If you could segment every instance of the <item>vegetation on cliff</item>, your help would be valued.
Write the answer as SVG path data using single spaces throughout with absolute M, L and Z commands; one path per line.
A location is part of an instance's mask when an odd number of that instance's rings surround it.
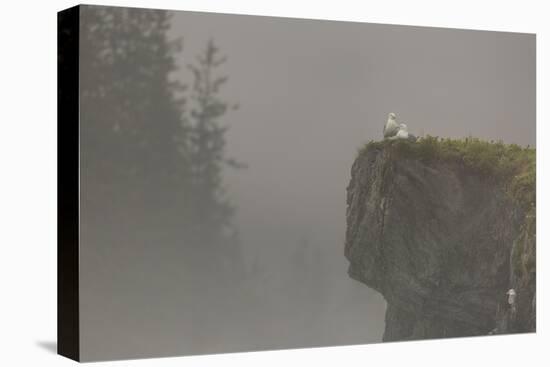
M 460 164 L 465 168 L 482 176 L 501 181 L 507 190 L 519 206 L 528 213 L 534 216 L 536 193 L 535 189 L 536 173 L 536 149 L 529 147 L 524 147 L 514 144 L 506 144 L 501 141 L 487 141 L 477 138 L 470 138 L 457 139 L 433 137 L 429 135 L 413 143 L 405 140 L 385 141 L 372 141 L 368 143 L 360 150 L 359 155 L 371 149 L 390 148 L 392 156 L 402 158 L 415 158 L 427 163 L 436 161 Z
M 535 254 L 534 247 L 536 232 L 536 150 L 528 146 L 524 147 L 514 144 L 506 144 L 501 141 L 487 141 L 477 138 L 470 137 L 461 139 L 441 138 L 428 135 L 413 143 L 405 140 L 387 141 L 372 141 L 368 143 L 360 150 L 360 154 L 369 150 L 384 147 L 391 149 L 392 156 L 401 158 L 405 157 L 419 159 L 425 163 L 439 161 L 459 164 L 467 169 L 489 179 L 498 180 L 516 203 L 525 213 L 525 222 L 521 230 L 522 234 L 514 246 L 513 265 L 515 272 L 526 274 L 534 272 L 535 264 Z

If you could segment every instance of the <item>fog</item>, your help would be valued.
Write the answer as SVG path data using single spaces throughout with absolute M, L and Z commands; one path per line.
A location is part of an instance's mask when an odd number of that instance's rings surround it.
M 81 286 L 83 355 L 88 359 L 104 359 L 369 343 L 380 342 L 384 327 L 385 302 L 378 293 L 349 278 L 343 251 L 345 230 L 346 192 L 351 166 L 359 148 L 370 140 L 380 140 L 387 113 L 395 112 L 414 134 L 448 137 L 470 136 L 535 146 L 535 39 L 533 35 L 247 16 L 172 12 L 170 38 L 183 37 L 183 49 L 176 58 L 178 69 L 171 77 L 188 85 L 192 73 L 186 68 L 211 38 L 227 58 L 219 72 L 230 77 L 221 94 L 241 107 L 222 116 L 219 123 L 227 127 L 225 154 L 247 165 L 246 169 L 223 168 L 225 195 L 235 208 L 232 221 L 238 232 L 244 279 L 237 285 L 221 281 L 225 274 L 210 262 L 212 256 L 183 251 L 174 245 L 179 233 L 164 223 L 174 221 L 172 213 L 141 202 L 108 225 L 97 219 L 117 205 L 108 198 L 99 209 L 91 204 L 99 191 L 95 183 L 82 182 L 83 201 L 81 259 Z M 99 145 L 83 142 L 83 156 L 99 154 Z M 140 218 L 140 212 L 153 213 L 155 220 Z M 189 276 L 189 269 L 197 269 L 198 277 Z M 100 173 L 94 173 L 94 180 L 102 181 Z

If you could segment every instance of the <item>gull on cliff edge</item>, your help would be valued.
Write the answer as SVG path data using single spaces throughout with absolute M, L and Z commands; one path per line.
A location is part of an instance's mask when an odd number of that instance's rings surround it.
M 392 112 L 388 113 L 388 118 L 386 123 L 384 127 L 383 134 L 384 138 L 388 138 L 393 136 L 396 135 L 400 128 L 400 126 L 397 121 L 396 118 L 396 114 Z
M 388 114 L 388 119 L 384 127 L 384 138 L 389 140 L 393 140 L 402 139 L 411 141 L 416 143 L 417 139 L 416 136 L 408 132 L 408 128 L 406 124 L 402 123 L 398 123 L 396 118 L 396 114 L 392 112 Z

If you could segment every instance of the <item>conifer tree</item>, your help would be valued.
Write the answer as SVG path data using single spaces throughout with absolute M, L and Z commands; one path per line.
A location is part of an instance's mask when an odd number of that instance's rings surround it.
M 82 6 L 81 51 L 81 143 L 86 151 L 93 150 L 90 154 L 83 154 L 81 163 L 86 166 L 87 180 L 112 191 L 103 197 L 116 197 L 129 203 L 142 200 L 162 205 L 175 199 L 170 196 L 188 175 L 185 160 L 186 126 L 183 118 L 185 100 L 179 97 L 184 86 L 170 77 L 177 69 L 176 56 L 181 46 L 181 40 L 170 40 L 167 34 L 170 24 L 170 12 L 127 8 L 110 8 L 98 6 Z
M 231 220 L 234 209 L 225 196 L 222 178 L 222 169 L 227 165 L 232 167 L 239 168 L 244 166 L 234 160 L 226 158 L 225 150 L 227 126 L 221 125 L 221 118 L 230 108 L 237 108 L 236 105 L 230 106 L 220 95 L 220 89 L 228 80 L 227 76 L 218 75 L 217 70 L 227 59 L 219 54 L 219 50 L 210 39 L 203 53 L 198 56 L 196 64 L 188 65 L 193 77 L 190 101 L 192 106 L 190 110 L 189 155 L 191 184 L 192 210 L 194 214 L 194 233 L 197 239 L 206 244 L 214 245 L 221 241 L 230 242 L 236 242 L 236 233 L 232 227 Z

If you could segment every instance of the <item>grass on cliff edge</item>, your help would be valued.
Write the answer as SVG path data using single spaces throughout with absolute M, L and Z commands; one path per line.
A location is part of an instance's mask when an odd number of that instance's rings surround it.
M 403 157 L 420 159 L 425 162 L 436 161 L 458 163 L 475 173 L 483 176 L 492 177 L 503 182 L 514 199 L 526 212 L 534 215 L 536 194 L 535 186 L 536 178 L 536 149 L 528 147 L 524 147 L 514 144 L 505 144 L 501 141 L 487 141 L 476 138 L 455 139 L 427 136 L 415 142 L 403 140 L 387 141 L 372 141 L 368 143 L 360 150 L 359 154 L 375 149 L 390 148 L 391 152 Z

